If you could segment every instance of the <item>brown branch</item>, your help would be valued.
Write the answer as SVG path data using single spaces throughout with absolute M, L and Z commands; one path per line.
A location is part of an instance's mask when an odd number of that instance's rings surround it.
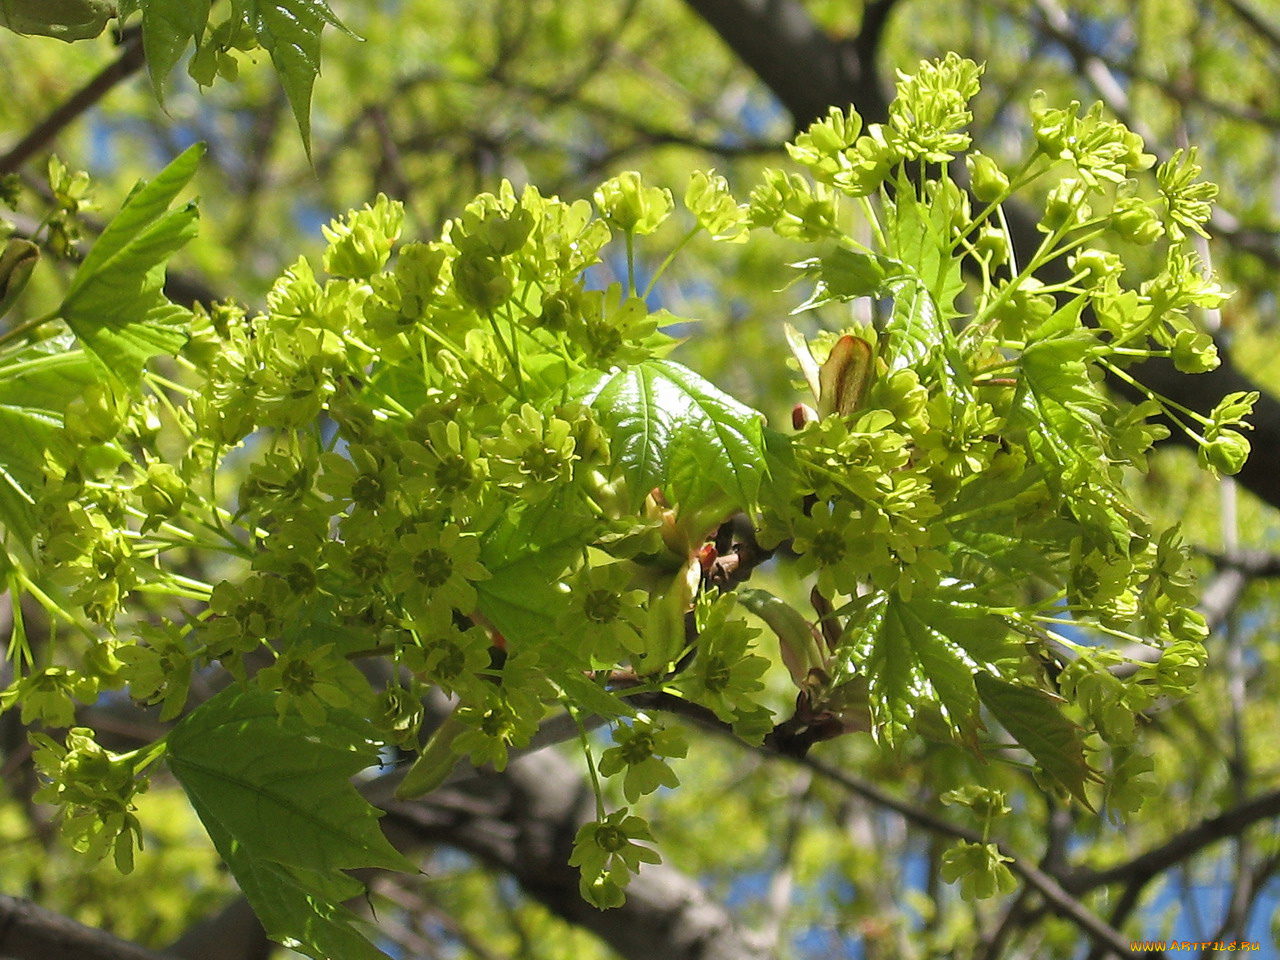
M 1087 908 L 1053 877 L 1024 858 L 1015 855 L 997 843 L 1000 853 L 1011 859 L 1008 868 L 1039 894 L 1054 913 L 1073 922 L 1099 945 L 1123 957 L 1130 957 L 1129 940 Z M 979 834 L 953 824 L 922 809 L 811 757 L 793 759 L 847 790 L 896 813 L 908 822 L 935 834 L 974 843 L 983 843 L 983 838 Z M 1156 952 L 1152 957 L 1162 956 Z
M 57 108 L 0 158 L 0 175 L 15 172 L 29 159 L 53 141 L 62 130 L 95 105 L 119 83 L 140 69 L 145 62 L 140 32 L 133 31 L 121 44 L 121 53 L 115 61 L 103 69 Z
M 763 746 L 754 749 L 765 756 L 783 757 L 804 766 L 851 793 L 897 814 L 910 824 L 936 835 L 972 843 L 986 842 L 980 834 L 954 824 L 916 805 L 903 800 L 867 782 L 812 757 L 782 752 Z M 1074 923 L 1101 947 L 1123 957 L 1130 957 L 1129 940 L 1086 907 L 1053 876 L 996 843 L 1000 853 L 1011 860 L 1009 868 L 1039 894 L 1052 912 Z M 661 693 L 643 696 L 644 705 L 656 709 L 673 708 L 675 712 L 695 720 L 700 726 L 739 743 L 731 728 L 697 706 Z M 641 696 L 631 701 L 640 703 Z M 1153 952 L 1152 958 L 1163 956 Z
M 646 865 L 628 886 L 626 904 L 603 913 L 583 900 L 578 889 L 578 873 L 568 862 L 576 829 L 594 815 L 594 801 L 575 763 L 554 751 L 543 751 L 514 761 L 503 774 L 485 773 L 442 789 L 415 803 L 386 802 L 384 824 L 392 833 L 423 843 L 443 843 L 470 853 L 491 866 L 511 874 L 527 894 L 564 919 L 597 935 L 627 960 L 765 960 L 772 952 L 738 924 L 726 907 L 712 900 L 694 878 L 664 864 Z
M 0 894 L 0 955 L 11 960 L 172 960 L 172 955 L 155 952 L 40 907 L 28 900 Z
M 870 46 L 838 41 L 824 33 L 802 4 L 795 0 L 686 0 L 688 6 L 711 26 L 749 69 L 755 72 L 791 115 L 798 130 L 827 113 L 829 107 L 857 103 L 862 114 L 878 120 L 887 112 L 887 103 L 874 72 L 874 48 L 891 3 L 871 4 L 871 28 L 864 35 Z
M 1143 854 L 1105 870 L 1079 872 L 1065 880 L 1065 887 L 1076 893 L 1083 893 L 1113 883 L 1138 881 L 1143 883 L 1217 842 L 1237 835 L 1257 822 L 1280 815 L 1280 789 L 1254 798 L 1228 810 L 1202 821 Z

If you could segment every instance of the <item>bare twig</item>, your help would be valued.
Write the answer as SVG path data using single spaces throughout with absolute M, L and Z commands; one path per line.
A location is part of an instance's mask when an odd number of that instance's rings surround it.
M 140 33 L 132 31 L 121 45 L 121 52 L 115 61 L 103 69 L 57 108 L 0 158 L 0 175 L 15 172 L 29 159 L 52 142 L 63 129 L 96 104 L 119 83 L 140 69 L 145 62 Z
M 1076 893 L 1083 893 L 1101 886 L 1138 879 L 1145 881 L 1189 858 L 1214 843 L 1235 836 L 1255 823 L 1280 815 L 1280 789 L 1261 795 L 1209 818 L 1174 836 L 1164 843 L 1132 859 L 1104 870 L 1079 872 L 1065 880 L 1066 888 Z

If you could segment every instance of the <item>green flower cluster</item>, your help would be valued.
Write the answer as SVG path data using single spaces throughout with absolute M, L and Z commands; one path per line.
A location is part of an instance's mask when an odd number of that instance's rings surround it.
M 57 804 L 62 808 L 62 832 L 76 851 L 100 858 L 111 850 L 117 869 L 127 874 L 133 868 L 135 845 L 140 847 L 142 842 L 141 826 L 134 812 L 134 798 L 147 789 L 148 781 L 142 777 L 137 756 L 111 753 L 99 745 L 88 728 L 76 727 L 68 731 L 63 744 L 42 733 L 32 733 L 35 766 L 46 784 L 33 796 L 37 802 Z
M 1016 168 L 975 153 L 965 158 L 973 197 L 953 178 L 981 69 L 954 55 L 901 77 L 887 124 L 866 127 L 854 112 L 835 111 L 795 139 L 790 155 L 810 174 L 772 170 L 741 204 L 720 176 L 695 174 L 678 215 L 672 193 L 627 172 L 601 185 L 591 206 L 509 186 L 477 198 L 431 242 L 400 244 L 403 208 L 384 197 L 327 225 L 319 266 L 300 258 L 275 283 L 260 314 L 221 303 L 197 311 L 177 360 L 142 374 L 144 394 L 109 380 L 88 380 L 47 445 L 32 545 L 40 580 L 71 607 L 39 594 L 71 629 L 66 664 L 28 663 L 0 703 L 21 703 L 24 721 L 71 727 L 77 703 L 119 686 L 169 720 L 183 716 L 195 674 L 216 664 L 255 689 L 269 722 L 316 731 L 372 722 L 381 741 L 419 752 L 406 792 L 438 785 L 461 757 L 502 769 L 558 703 L 616 725 L 597 772 L 617 780 L 628 803 L 679 781 L 670 764 L 687 746 L 627 703 L 629 690 L 687 698 L 754 743 L 772 732 L 759 630 L 740 614 L 732 591 L 771 546 L 784 546 L 815 607 L 813 619 L 758 590 L 746 602 L 779 637 L 797 693 L 795 742 L 863 729 L 892 746 L 910 732 L 979 747 L 987 714 L 1030 753 L 1048 783 L 1085 803 L 1095 775 L 1085 751 L 1111 747 L 1115 809 L 1137 801 L 1143 780 L 1133 718 L 1160 697 L 1184 695 L 1204 656 L 1178 532 L 1153 530 L 1131 507 L 1125 480 L 1165 429 L 1149 421 L 1161 413 L 1194 438 L 1207 469 L 1234 473 L 1249 451 L 1242 431 L 1255 395 L 1231 395 L 1207 416 L 1178 406 L 1136 382 L 1129 369 L 1143 357 L 1168 357 L 1189 374 L 1217 364 L 1213 342 L 1190 318 L 1226 297 L 1185 244 L 1204 224 L 1213 192 L 1188 153 L 1160 167 L 1145 194 L 1140 179 L 1153 163 L 1136 136 L 1095 109 L 1032 107 L 1035 144 Z M 796 262 L 815 289 L 803 309 L 860 312 L 811 337 L 787 330 L 812 405 L 797 405 L 790 435 L 765 430 L 760 416 L 664 355 L 673 344 L 636 285 L 636 242 L 678 218 L 726 243 L 763 228 L 804 247 Z M 139 766 L 72 730 L 63 746 L 41 734 L 39 761 L 78 845 L 130 860 Z M 598 819 L 579 830 L 573 854 L 588 901 L 613 907 L 639 864 L 657 861 L 648 825 L 628 808 L 608 814 L 598 786 Z M 944 870 L 971 897 L 1006 889 L 1012 880 L 996 847 L 983 842 L 948 852 Z M 1106 647 L 1076 648 L 1052 632 L 1063 621 L 1163 648 L 1159 662 L 1122 674 Z M 1015 253 L 1000 204 L 1041 187 L 1040 248 Z M 588 290 L 587 275 L 616 235 L 625 246 L 626 281 Z M 423 698 L 435 687 L 456 700 L 454 714 L 422 745 Z M 1106 374 L 1132 383 L 1148 400 L 1122 406 L 1099 386 Z M 1136 286 L 1124 254 L 1136 244 L 1158 263 Z M 1063 650 L 1061 697 L 1047 691 L 1041 660 Z M 871 247 L 848 235 L 851 210 L 867 218 Z M 974 795 L 960 800 L 993 816 L 1000 803 Z
M 1150 419 L 1164 415 L 1191 437 L 1207 470 L 1234 474 L 1249 453 L 1244 421 L 1257 395 L 1234 394 L 1208 415 L 1186 409 L 1144 387 L 1128 370 L 1143 358 L 1169 357 L 1184 374 L 1211 370 L 1218 361 L 1212 338 L 1193 323 L 1194 311 L 1219 307 L 1227 295 L 1186 245 L 1189 234 L 1202 234 L 1216 187 L 1200 181 L 1194 154 L 1180 154 L 1143 179 L 1154 163 L 1139 137 L 1095 108 L 1031 106 L 1034 144 L 1019 165 L 974 153 L 965 158 L 971 196 L 958 186 L 950 166 L 967 145 L 968 101 L 977 91 L 980 68 L 953 55 L 901 78 L 888 123 L 865 128 L 854 112 L 834 110 L 797 137 L 789 152 L 813 177 L 769 170 L 750 198 L 750 221 L 806 248 L 795 260 L 814 290 L 801 310 L 837 310 L 857 300 L 862 324 L 838 319 L 809 339 L 789 326 L 788 338 L 813 405 L 796 406 L 790 482 L 762 511 L 765 540 L 788 545 L 797 556 L 793 570 L 813 583 L 814 620 L 772 598 L 752 600 L 780 640 L 808 716 L 852 722 L 854 703 L 864 704 L 876 737 L 896 745 L 905 730 L 973 745 L 982 734 L 981 707 L 1027 748 L 1052 788 L 1089 804 L 1085 789 L 1096 777 L 1087 755 L 1110 752 L 1105 802 L 1118 811 L 1141 800 L 1143 760 L 1135 750 L 1136 718 L 1161 698 L 1185 695 L 1204 660 L 1204 632 L 1177 530 L 1154 530 L 1130 504 L 1127 476 L 1168 431 Z M 1015 883 L 995 846 L 964 844 L 946 854 L 944 873 L 969 897 L 991 896 Z M 1000 204 L 1042 183 L 1042 245 L 1018 263 Z M 1104 645 L 1078 647 L 1054 632 L 1061 622 L 1161 648 L 1156 664 L 1128 664 Z M 1062 709 L 1041 689 L 1039 657 L 1060 658 Z M 1148 398 L 1134 406 L 1115 401 L 1100 386 L 1106 374 L 1124 381 Z M 865 217 L 874 245 L 863 245 L 840 229 L 852 210 Z M 1125 254 L 1137 245 L 1155 266 L 1136 284 Z M 1034 743 L 1048 729 L 1068 750 L 1045 750 Z

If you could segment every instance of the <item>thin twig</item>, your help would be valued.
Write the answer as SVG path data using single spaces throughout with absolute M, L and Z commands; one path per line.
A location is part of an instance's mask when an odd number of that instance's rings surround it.
M 1171 838 L 1163 844 L 1125 862 L 1103 870 L 1081 872 L 1066 880 L 1066 887 L 1076 893 L 1082 893 L 1108 884 L 1129 881 L 1135 878 L 1150 878 L 1189 858 L 1211 844 L 1236 835 L 1254 823 L 1280 815 L 1280 789 L 1256 797 L 1217 815 L 1206 819 Z
M 133 32 L 122 42 L 120 57 L 102 70 L 49 115 L 0 158 L 0 175 L 16 172 L 27 160 L 50 144 L 64 128 L 95 105 L 115 86 L 141 68 L 145 62 L 140 32 Z

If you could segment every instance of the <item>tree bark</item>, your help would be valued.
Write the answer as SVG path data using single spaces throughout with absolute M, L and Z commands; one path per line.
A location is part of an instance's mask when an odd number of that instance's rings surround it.
M 173 955 L 154 952 L 95 928 L 85 926 L 24 899 L 0 895 L 0 956 L 10 960 L 176 960 Z
M 628 960 L 765 960 L 772 955 L 762 939 L 743 929 L 723 906 L 712 899 L 695 879 L 666 864 L 646 865 L 628 886 L 625 906 L 601 912 L 584 901 L 578 890 L 578 871 L 567 864 L 578 827 L 594 815 L 594 801 L 576 765 L 554 750 L 543 750 L 514 761 L 503 774 L 486 773 L 441 789 L 419 802 L 386 802 L 388 832 L 408 831 L 420 842 L 451 844 L 512 875 L 529 895 L 565 920 L 593 932 Z

